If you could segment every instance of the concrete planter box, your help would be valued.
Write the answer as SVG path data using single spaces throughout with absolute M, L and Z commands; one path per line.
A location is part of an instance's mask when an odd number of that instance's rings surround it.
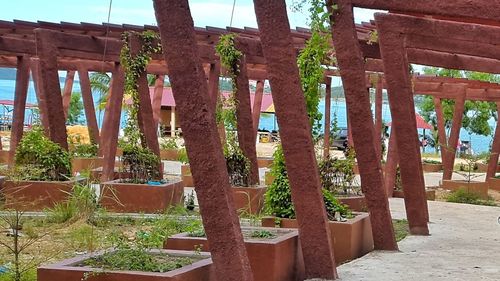
M 477 163 L 477 168 L 478 166 L 477 172 L 481 172 L 486 173 L 488 169 L 488 164 L 486 163 Z M 496 171 L 496 172 L 500 172 L 500 165 L 498 165 Z
M 185 186 L 192 187 L 194 187 L 194 181 L 191 173 L 190 166 L 189 164 L 185 164 L 181 165 L 181 176 Z
M 374 247 L 370 218 L 368 213 L 355 213 L 356 217 L 350 219 L 346 222 L 329 221 L 331 237 L 335 258 L 337 263 L 341 263 L 356 259 L 372 251 Z M 281 227 L 286 228 L 298 228 L 297 220 L 293 219 L 278 219 Z M 276 217 L 264 217 L 262 220 L 262 225 L 266 227 L 276 226 Z
M 0 150 L 0 163 L 5 164 L 11 163 L 10 162 L 10 151 L 4 150 Z
M 297 230 L 287 229 L 280 229 L 281 233 L 278 232 L 278 236 L 272 239 L 265 239 L 245 238 L 245 245 L 255 280 L 264 281 L 284 281 L 303 280 L 304 274 L 304 267 L 301 249 L 299 243 Z M 181 233 L 168 238 L 164 244 L 164 248 L 178 250 L 192 250 L 197 247 L 201 247 L 202 251 L 210 252 L 210 247 L 206 237 L 189 237 L 187 233 Z M 265 230 L 276 231 L 276 228 L 248 227 L 243 227 L 241 231 Z
M 435 190 L 426 190 L 426 196 L 427 200 L 434 201 L 435 201 L 436 195 L 436 194 Z M 404 198 L 404 192 L 401 190 L 394 190 L 393 193 L 393 197 L 396 198 Z
M 343 204 L 347 205 L 352 211 L 361 212 L 367 212 L 368 210 L 366 203 L 366 199 L 364 195 L 359 195 L 361 196 L 336 196 L 337 199 Z
M 136 213 L 155 213 L 162 212 L 171 206 L 183 204 L 182 200 L 184 189 L 184 185 L 182 181 L 168 182 L 164 184 L 156 185 L 122 183 L 117 180 L 106 182 L 101 185 L 101 204 L 108 210 L 117 212 Z
M 165 150 L 160 150 L 160 156 L 161 160 L 177 161 L 179 155 L 178 150 L 174 149 L 163 149 Z
M 429 173 L 434 172 L 438 172 L 443 170 L 443 165 L 441 164 L 436 164 L 422 163 L 422 167 L 424 172 L 428 172 Z
M 73 186 L 77 183 L 83 181 L 80 179 L 76 180 L 62 181 L 27 181 L 5 180 L 1 190 L 3 196 L 5 196 L 5 204 L 9 206 L 19 207 L 25 210 L 38 211 L 48 208 L 52 208 L 57 203 L 66 201 L 70 196 Z
M 488 183 L 489 181 L 489 189 L 496 190 L 496 191 L 500 191 L 500 178 L 489 178 Z
M 90 180 L 99 182 L 101 180 L 103 169 L 103 167 L 99 167 L 92 170 L 91 169 L 90 176 Z M 113 179 L 127 178 L 131 176 L 130 175 L 128 172 L 121 171 L 121 168 L 116 165 L 118 164 L 115 164 L 114 173 Z M 120 164 L 121 166 L 121 161 Z
M 123 156 L 123 149 L 119 148 L 117 148 L 116 151 L 116 156 L 119 157 Z
M 271 167 L 272 164 L 274 160 L 274 158 L 270 157 L 258 157 L 257 161 L 259 169 L 260 168 L 267 168 Z
M 74 174 L 78 172 L 85 171 L 91 171 L 96 168 L 104 166 L 103 165 L 103 158 L 101 157 L 94 157 L 90 158 L 74 158 L 71 160 L 72 164 L 72 173 Z
M 443 180 L 442 183 L 441 188 L 453 191 L 455 191 L 462 188 L 468 191 L 468 192 L 472 192 L 477 194 L 483 199 L 488 199 L 488 195 L 489 183 L 487 182 L 476 182 L 474 181 L 468 182 L 464 180 Z
M 131 271 L 110 271 L 106 270 L 105 272 L 101 269 L 78 265 L 92 256 L 88 255 L 65 260 L 61 262 L 49 265 L 41 266 L 37 269 L 37 281 L 77 281 L 86 280 L 83 275 L 93 272 L 97 273 L 89 276 L 88 280 L 95 281 L 170 281 L 215 281 L 215 267 L 212 266 L 212 262 L 209 253 L 199 253 L 202 259 L 191 264 L 178 269 L 163 273 Z M 176 256 L 188 257 L 197 256 L 192 252 L 184 251 L 162 250 L 157 250 L 153 252 L 164 253 Z
M 232 189 L 233 198 L 235 205 L 236 209 L 238 213 L 253 214 L 259 214 L 264 206 L 264 195 L 267 189 L 265 186 L 245 187 L 237 187 L 233 186 Z

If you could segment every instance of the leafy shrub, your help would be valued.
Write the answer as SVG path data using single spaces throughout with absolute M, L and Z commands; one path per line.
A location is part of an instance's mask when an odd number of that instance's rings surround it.
M 123 163 L 123 167 L 124 171 L 130 174 L 130 181 L 133 183 L 145 183 L 151 180 L 158 180 L 162 178 L 159 169 L 161 162 L 160 158 L 155 154 L 148 148 L 144 148 L 140 146 L 135 146 L 131 145 L 124 148 L 122 159 Z
M 268 213 L 280 218 L 288 218 L 292 219 L 295 218 L 295 210 L 292 202 L 290 186 L 287 174 L 282 146 L 279 146 L 274 153 L 274 160 L 271 169 L 271 173 L 275 178 L 272 184 L 268 188 L 266 192 L 265 199 L 266 210 Z M 351 214 L 348 208 L 342 204 L 326 189 L 322 189 L 323 197 L 325 203 L 325 207 L 328 214 L 329 219 L 334 219 L 337 212 L 343 217 L 349 217 Z
M 481 199 L 479 195 L 476 193 L 468 191 L 464 188 L 461 188 L 451 193 L 447 198 L 447 202 L 460 203 L 470 204 L 477 205 L 496 206 L 496 203 L 492 200 L 491 199 L 485 200 Z
M 250 186 L 250 162 L 237 145 L 227 145 L 224 150 L 224 154 L 226 162 L 226 167 L 228 172 L 230 184 L 233 186 Z
M 179 147 L 176 141 L 176 138 L 165 138 L 160 144 L 160 148 L 163 150 L 170 150 L 174 149 L 175 150 L 179 149 Z
M 85 143 L 82 141 L 82 137 L 79 135 L 73 135 L 75 136 L 68 137 L 68 141 L 69 145 L 70 153 L 72 157 L 86 158 L 97 157 L 98 152 L 98 148 L 97 144 L 91 143 Z
M 354 185 L 355 178 L 354 167 L 355 162 L 353 158 L 350 157 L 345 159 L 329 158 L 329 157 L 321 162 L 320 161 L 319 168 L 320 176 L 322 187 L 326 189 L 335 194 L 347 194 L 352 193 L 359 194 L 359 188 L 355 188 Z
M 90 184 L 81 184 L 79 183 L 74 185 L 68 200 L 63 202 L 56 203 L 54 207 L 47 210 L 49 221 L 57 223 L 64 223 L 70 221 L 84 220 L 95 225 L 96 215 L 100 210 L 100 207 L 95 190 Z
M 182 163 L 183 164 L 188 164 L 189 162 L 189 160 L 185 146 L 178 151 L 178 161 Z
M 15 163 L 17 167 L 17 173 L 20 180 L 60 181 L 67 180 L 71 175 L 71 165 L 69 153 L 57 144 L 48 139 L 40 128 L 37 128 L 25 133 L 17 148 L 15 156 Z M 38 172 L 31 174 L 27 173 L 25 169 L 37 170 Z
M 438 160 L 429 159 L 425 159 L 424 158 L 423 163 L 428 164 L 442 164 L 442 162 Z

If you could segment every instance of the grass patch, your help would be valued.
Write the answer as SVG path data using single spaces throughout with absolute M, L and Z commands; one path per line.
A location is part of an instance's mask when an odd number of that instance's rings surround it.
M 393 224 L 396 240 L 398 242 L 402 240 L 407 236 L 409 235 L 409 225 L 407 220 L 405 219 L 401 219 L 403 220 L 393 220 Z
M 479 195 L 473 192 L 470 192 L 465 189 L 462 188 L 452 192 L 446 199 L 447 202 L 460 203 L 478 205 L 493 206 L 497 206 L 493 199 L 490 198 L 486 200 L 482 199 L 481 199 Z

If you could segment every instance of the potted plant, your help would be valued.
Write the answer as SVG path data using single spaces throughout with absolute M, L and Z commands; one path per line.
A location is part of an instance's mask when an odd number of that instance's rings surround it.
M 331 230 L 331 239 L 336 261 L 339 263 L 357 258 L 373 250 L 373 239 L 371 228 L 370 218 L 368 213 L 352 213 L 347 206 L 339 202 L 327 189 L 323 188 L 323 197 L 326 209 L 329 219 L 329 226 Z M 262 226 L 268 227 L 297 228 L 298 226 L 295 216 L 295 211 L 292 203 L 290 187 L 287 175 L 283 151 L 280 145 L 274 154 L 274 162 L 271 171 L 275 179 L 271 186 L 268 187 L 265 197 L 266 212 L 272 216 L 262 218 Z
M 7 179 L 1 189 L 7 205 L 14 202 L 9 202 L 11 199 L 21 206 L 34 210 L 41 210 L 48 207 L 53 207 L 55 203 L 66 200 L 71 192 L 73 185 L 79 180 L 71 178 L 71 163 L 69 153 L 57 144 L 53 142 L 45 136 L 41 128 L 36 127 L 25 133 L 16 150 L 14 167 L 7 171 Z
M 450 190 L 454 191 L 462 188 L 466 191 L 478 194 L 482 199 L 488 199 L 488 190 L 489 186 L 488 181 L 484 182 L 476 181 L 473 180 L 481 176 L 480 174 L 475 173 L 477 170 L 477 165 L 478 159 L 476 155 L 463 154 L 464 163 L 459 164 L 459 170 L 454 172 L 458 174 L 464 178 L 461 180 L 443 180 L 441 186 L 444 189 Z
M 177 139 L 175 138 L 166 138 L 168 139 L 163 139 L 161 143 L 160 144 L 160 158 L 163 160 L 167 160 L 174 161 L 178 159 L 179 155 L 179 147 L 177 143 Z
M 362 194 L 360 186 L 356 183 L 356 176 L 353 168 L 355 164 L 355 154 L 353 148 L 346 150 L 345 159 L 341 159 L 328 157 L 319 163 L 319 169 L 322 186 L 324 188 L 331 192 L 340 202 L 347 205 L 352 210 L 360 212 L 366 212 L 367 209 L 365 196 Z
M 73 174 L 84 171 L 90 171 L 98 167 L 101 167 L 103 163 L 103 158 L 98 156 L 98 148 L 97 144 L 93 143 L 83 143 L 80 136 L 76 135 L 68 138 L 69 142 L 69 148 L 71 157 L 72 169 Z
M 438 172 L 442 170 L 443 168 L 442 162 L 438 160 L 428 159 L 424 159 L 422 163 L 422 167 L 424 172 Z
M 242 227 L 242 232 L 247 253 L 255 280 L 266 281 L 281 281 L 304 280 L 304 268 L 302 254 L 299 244 L 298 235 L 298 231 L 294 229 L 286 229 L 255 227 Z M 168 237 L 164 244 L 164 249 L 181 250 L 192 250 L 198 248 L 205 252 L 210 252 L 210 246 L 202 229 L 196 229 L 192 231 L 178 234 Z

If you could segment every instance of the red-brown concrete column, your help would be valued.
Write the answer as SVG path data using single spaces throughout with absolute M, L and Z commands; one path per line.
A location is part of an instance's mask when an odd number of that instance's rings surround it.
M 497 167 L 498 166 L 498 162 L 500 150 L 500 120 L 497 120 L 496 128 L 491 151 L 488 167 L 486 178 L 486 182 L 490 178 L 495 176 Z M 497 115 L 500 116 L 500 102 L 496 102 L 497 110 Z
M 409 64 L 404 50 L 403 41 L 400 34 L 391 32 L 395 28 L 389 24 L 384 24 L 382 13 L 377 13 L 376 16 L 379 33 L 379 43 L 382 57 L 384 61 L 384 72 L 388 87 L 388 95 L 392 118 L 392 127 L 396 130 L 397 136 L 396 140 L 399 157 L 399 163 L 405 199 L 406 212 L 410 227 L 410 233 L 418 235 L 429 235 L 428 224 L 427 201 L 425 191 L 425 186 L 422 169 L 413 98 L 413 94 L 410 77 L 408 69 Z
M 396 138 L 395 130 L 392 127 L 389 141 L 387 159 L 385 167 L 385 184 L 387 191 L 388 197 L 392 197 L 395 185 L 398 161 L 399 161 L 398 156 Z
M 460 130 L 462 126 L 466 89 L 463 84 L 446 84 L 444 91 L 448 91 L 457 93 L 460 93 L 459 98 L 455 99 L 454 111 L 453 116 L 452 125 L 450 135 L 448 142 L 447 156 L 446 161 L 443 165 L 443 180 L 450 180 L 452 177 L 456 150 L 459 139 Z
M 142 72 L 137 79 L 137 83 L 139 100 L 139 107 L 137 116 L 139 129 L 143 135 L 143 139 L 141 139 L 148 148 L 154 153 L 158 156 L 160 156 L 160 152 L 158 139 L 157 132 L 157 128 L 153 119 L 153 109 L 151 104 L 151 100 L 149 92 L 149 88 L 147 78 L 147 72 Z M 142 47 L 142 43 L 138 35 L 130 35 L 130 49 L 132 56 L 136 55 Z
M 38 104 L 38 106 L 40 117 L 41 124 L 44 129 L 45 133 L 48 134 L 48 121 L 46 111 L 47 111 L 46 107 L 46 103 L 45 99 L 41 96 L 41 83 L 42 85 L 41 79 L 39 63 L 39 59 L 37 58 L 32 58 L 30 64 L 31 71 L 34 83 L 35 90 Z
M 354 147 L 354 143 L 352 131 L 352 128 L 349 116 L 350 115 L 349 110 L 349 105 L 346 104 L 346 115 L 347 121 L 348 139 L 348 146 L 350 147 Z
M 443 164 L 447 163 L 448 155 L 448 142 L 445 129 L 445 124 L 443 111 L 442 106 L 441 99 L 439 98 L 434 97 L 433 99 L 437 118 L 437 126 L 439 142 L 441 153 L 441 159 Z
M 281 0 L 270 1 L 264 0 L 254 0 L 254 5 L 260 32 L 261 42 L 264 56 L 267 62 L 267 69 L 279 126 L 282 143 L 291 190 L 291 194 L 299 227 L 299 232 L 304 259 L 306 278 L 318 278 L 333 279 L 337 278 L 336 266 L 330 239 L 330 231 L 325 210 L 311 133 L 311 129 L 305 105 L 305 99 L 301 86 L 295 51 L 292 42 L 285 1 Z
M 264 88 L 264 82 L 260 80 L 256 82 L 256 87 L 254 99 L 252 117 L 253 121 L 254 131 L 257 132 L 259 126 L 260 118 L 262 103 Z
M 87 123 L 90 141 L 91 143 L 95 144 L 99 144 L 99 130 L 96 117 L 94 104 L 89 77 L 88 71 L 84 69 L 79 69 L 78 72 L 83 102 Z
M 330 126 L 331 120 L 330 116 L 331 112 L 331 78 L 328 77 L 326 80 L 325 99 L 325 111 L 324 132 L 323 158 L 325 159 L 329 157 L 330 153 Z
M 339 66 L 345 93 L 348 112 L 348 120 L 351 125 L 349 129 L 352 133 L 361 179 L 362 189 L 367 201 L 367 206 L 370 213 L 375 248 L 382 250 L 397 250 L 397 245 L 395 239 L 386 191 L 384 184 L 381 162 L 374 147 L 374 128 L 370 101 L 366 84 L 364 61 L 357 38 L 352 8 L 347 1 L 335 1 L 339 8 L 332 17 L 332 32 Z M 328 6 L 332 8 L 333 2 L 328 0 Z
M 219 88 L 220 68 L 220 62 L 216 62 L 211 64 L 208 72 L 208 81 L 209 95 L 212 103 L 212 107 L 215 111 L 215 109 L 217 102 L 217 101 L 220 97 L 219 92 Z
M 65 84 L 63 90 L 63 106 L 66 119 L 67 119 L 69 107 L 71 99 L 73 85 L 75 73 L 75 71 L 67 71 L 65 80 Z
M 169 65 L 169 75 L 184 137 L 195 185 L 205 231 L 210 245 L 212 257 L 216 269 L 217 280 L 246 281 L 252 281 L 253 277 L 242 236 L 239 221 L 233 201 L 225 162 L 213 112 L 210 108 L 214 105 L 209 96 L 205 75 L 197 51 L 197 46 L 193 22 L 187 0 L 154 0 L 154 6 L 161 37 L 165 59 Z
M 103 172 L 101 180 L 102 182 L 112 180 L 114 177 L 114 169 L 120 124 L 121 112 L 124 88 L 124 72 L 120 65 L 116 63 L 112 76 L 110 90 L 106 105 L 102 130 L 100 149 L 101 154 L 104 156 L 103 165 Z
M 239 73 L 236 78 L 237 89 L 236 94 L 237 103 L 236 108 L 237 129 L 239 146 L 244 154 L 250 162 L 250 178 L 251 184 L 259 184 L 259 174 L 256 149 L 256 135 L 254 129 L 252 117 L 249 83 L 247 72 L 247 68 L 245 56 L 240 57 Z
M 9 164 L 13 163 L 14 158 L 17 146 L 22 137 L 24 127 L 25 111 L 27 96 L 29 82 L 30 72 L 30 58 L 26 56 L 24 57 L 17 57 L 16 84 L 14 101 L 13 118 L 10 143 Z
M 164 81 L 165 77 L 164 75 L 156 75 L 155 83 L 154 88 L 154 92 L 152 104 L 153 110 L 153 117 L 155 124 L 154 128 L 157 128 L 161 121 L 161 104 L 164 85 Z
M 57 143 L 63 148 L 68 150 L 67 136 L 61 91 L 58 72 L 57 59 L 58 52 L 56 47 L 51 42 L 53 37 L 45 30 L 39 29 L 35 29 L 37 47 L 39 59 L 39 68 L 41 87 L 40 97 L 46 101 L 48 128 L 47 127 L 48 135 L 51 140 Z
M 382 121 L 382 114 L 383 92 L 383 79 L 381 75 L 377 75 L 377 80 L 375 96 L 375 144 L 379 159 L 382 159 Z

